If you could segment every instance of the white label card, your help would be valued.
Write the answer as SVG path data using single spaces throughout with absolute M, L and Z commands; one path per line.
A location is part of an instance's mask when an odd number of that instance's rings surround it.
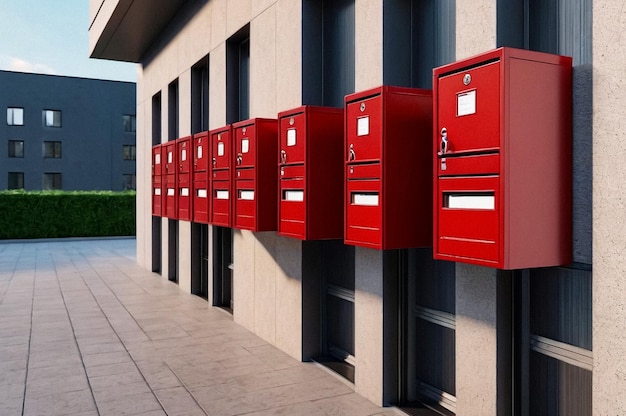
M 217 148 L 218 157 L 219 156 L 224 156 L 224 151 L 225 149 L 224 144 L 223 142 L 219 142 Z
M 181 188 L 180 191 L 180 195 L 183 196 L 189 196 L 189 188 Z
M 463 194 L 459 195 L 453 194 L 449 194 L 447 200 L 447 208 L 460 209 L 478 209 L 495 210 L 495 195 L 469 195 Z
M 296 129 L 288 129 L 287 132 L 287 146 L 292 146 L 296 145 Z
M 155 164 L 160 164 L 161 162 L 161 156 L 160 154 L 156 154 L 155 157 Z
M 304 192 L 301 190 L 284 190 L 283 193 L 283 200 L 287 201 L 291 201 L 302 202 L 304 199 Z
M 181 155 L 181 159 L 182 161 L 186 161 L 187 159 L 186 149 L 182 149 Z
M 246 200 L 253 201 L 254 199 L 254 191 L 252 190 L 240 190 L 239 193 L 239 199 L 242 200 Z
M 198 189 L 197 192 L 197 196 L 200 198 L 206 198 L 207 196 L 207 190 L 205 189 Z
M 245 138 L 247 139 L 242 139 L 241 144 L 241 153 L 248 153 L 249 151 L 249 139 Z
M 172 188 L 168 188 L 167 191 L 167 196 L 175 196 L 175 190 Z
M 378 193 L 352 193 L 352 205 L 369 206 L 378 206 L 379 202 L 379 197 Z
M 217 189 L 215 198 L 221 200 L 228 200 L 229 198 L 229 194 L 228 190 L 218 190 Z
M 369 133 L 369 116 L 365 116 L 367 117 L 362 117 L 358 118 L 357 123 L 357 136 L 361 136 L 368 135 Z
M 160 196 L 161 194 L 161 190 L 160 188 L 156 188 L 154 189 L 154 193 L 156 196 Z
M 457 116 L 462 116 L 474 114 L 476 113 L 476 90 L 458 94 L 457 97 Z
M 198 146 L 197 149 L 197 159 L 202 159 L 203 155 L 203 148 L 202 146 Z
M 168 156 L 167 160 L 168 159 L 167 163 L 172 163 L 173 161 L 173 154 L 172 152 L 168 152 Z

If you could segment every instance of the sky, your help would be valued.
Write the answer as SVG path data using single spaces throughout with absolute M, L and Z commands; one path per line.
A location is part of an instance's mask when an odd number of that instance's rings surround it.
M 90 22 L 89 13 L 89 0 L 0 0 L 0 70 L 5 70 L 123 81 L 137 82 L 137 65 L 135 64 L 89 58 L 89 47 L 88 30 Z

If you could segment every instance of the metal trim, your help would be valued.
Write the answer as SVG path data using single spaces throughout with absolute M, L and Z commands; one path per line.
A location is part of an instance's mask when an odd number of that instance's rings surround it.
M 417 318 L 454 330 L 456 329 L 456 322 L 455 315 L 449 313 L 436 310 L 419 306 L 415 306 L 414 313 Z
M 328 284 L 327 287 L 327 292 L 328 294 L 353 303 L 355 302 L 355 295 L 354 290 L 350 290 L 336 285 Z
M 591 371 L 593 370 L 593 355 L 592 351 L 569 344 L 557 341 L 547 338 L 535 335 L 531 335 L 530 344 L 531 350 L 567 363 L 586 370 Z

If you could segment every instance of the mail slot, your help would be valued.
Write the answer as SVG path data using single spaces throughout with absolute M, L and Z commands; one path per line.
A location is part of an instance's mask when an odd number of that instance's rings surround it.
M 279 211 L 278 234 L 303 240 L 340 239 L 343 235 L 343 109 L 339 108 L 312 106 L 304 106 L 279 113 Z
M 209 136 L 211 157 L 211 162 L 208 167 L 209 175 L 207 186 L 209 191 L 209 199 L 210 209 L 208 215 L 210 224 L 227 227 L 232 227 L 232 204 L 231 200 L 233 180 L 232 179 L 234 168 L 232 157 L 233 138 L 231 124 L 209 132 Z
M 344 215 L 344 239 L 347 244 L 379 249 L 395 249 L 428 246 L 432 244 L 432 185 L 432 153 L 432 94 L 431 90 L 388 86 L 376 88 L 345 96 L 344 151 L 345 162 Z
M 234 228 L 256 231 L 275 231 L 277 220 L 277 166 L 278 162 L 277 149 L 277 135 L 278 125 L 276 119 L 255 118 L 233 124 L 233 135 L 235 139 L 234 154 L 235 171 L 234 220 Z
M 207 131 L 198 133 L 193 136 L 193 148 L 192 191 L 192 212 L 191 217 L 194 222 L 199 223 L 208 223 L 210 206 L 210 197 L 209 176 L 208 171 L 210 155 L 209 134 Z
M 178 209 L 178 220 L 192 221 L 193 212 L 193 202 L 192 185 L 193 147 L 192 136 L 176 139 L 178 170 L 177 174 L 178 182 L 178 199 L 177 203 Z
M 152 197 L 151 195 L 152 203 L 152 216 L 162 216 L 162 178 L 161 174 L 162 170 L 161 159 L 162 148 L 161 145 L 155 145 L 152 149 Z
M 543 53 L 509 48 L 500 48 L 477 56 L 437 68 L 433 71 L 434 117 L 434 257 L 438 259 L 470 263 L 507 270 L 562 265 L 571 262 L 572 240 L 571 222 L 572 132 L 571 58 Z

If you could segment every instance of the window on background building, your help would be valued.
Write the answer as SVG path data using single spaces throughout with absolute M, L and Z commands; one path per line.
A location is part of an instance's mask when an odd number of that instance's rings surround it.
M 136 132 L 136 116 L 134 115 L 124 115 L 122 116 L 123 126 L 123 131 L 126 132 Z
M 134 174 L 123 174 L 123 183 L 122 185 L 124 190 L 135 190 L 136 188 L 136 175 Z
M 62 112 L 59 110 L 43 110 L 43 118 L 44 126 L 49 127 L 62 127 Z
M 58 190 L 62 189 L 62 173 L 43 173 L 43 179 L 42 190 Z
M 58 141 L 43 141 L 43 158 L 62 158 L 62 142 Z
M 24 173 L 22 172 L 8 172 L 8 189 L 24 189 Z
M 24 156 L 24 141 L 22 140 L 9 140 L 8 145 L 9 143 L 8 156 L 10 158 L 23 158 Z
M 10 125 L 23 126 L 23 108 L 13 107 L 8 107 L 7 110 L 7 124 Z
M 134 161 L 136 160 L 136 146 L 134 145 L 123 145 L 123 160 L 127 160 Z

